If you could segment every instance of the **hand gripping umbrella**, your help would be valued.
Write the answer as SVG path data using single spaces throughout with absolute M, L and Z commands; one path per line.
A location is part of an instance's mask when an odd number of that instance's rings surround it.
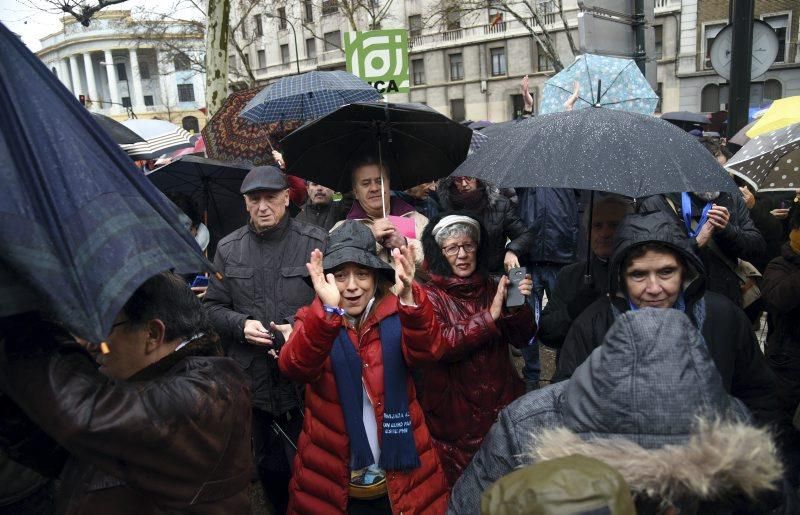
M 134 166 L 129 158 L 58 79 L 6 27 L 0 24 L 0 123 L 0 179 L 4 187 L 0 202 L 0 317 L 39 310 L 53 316 L 76 335 L 98 344 L 108 335 L 115 316 L 134 291 L 151 276 L 166 270 L 189 273 L 212 268 L 189 232 L 181 224 L 178 212 Z
M 419 104 L 376 103 L 348 104 L 324 117 L 308 123 L 295 131 L 281 141 L 289 173 L 326 186 L 338 191 L 349 191 L 351 187 L 349 168 L 356 160 L 365 155 L 372 155 L 387 163 L 393 188 L 402 190 L 446 176 L 466 158 L 473 131 L 453 121 L 429 107 Z

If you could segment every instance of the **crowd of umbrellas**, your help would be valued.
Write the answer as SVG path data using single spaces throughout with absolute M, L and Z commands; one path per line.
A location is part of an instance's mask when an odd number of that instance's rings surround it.
M 5 190 L 0 211 L 0 240 L 3 245 L 0 317 L 36 308 L 55 313 L 75 335 L 102 342 L 122 304 L 146 278 L 167 269 L 188 273 L 213 269 L 162 193 L 184 192 L 200 205 L 212 234 L 224 235 L 245 223 L 239 186 L 250 166 L 273 163 L 273 150 L 282 151 L 287 173 L 343 192 L 350 188 L 349 164 L 368 152 L 390 165 L 392 187 L 402 190 L 451 175 L 475 177 L 501 187 L 551 187 L 610 192 L 637 199 L 650 195 L 680 191 L 737 191 L 729 171 L 761 190 L 794 189 L 800 185 L 800 103 L 796 97 L 770 110 L 746 130 L 747 140 L 725 170 L 694 137 L 676 124 L 653 115 L 659 99 L 631 60 L 585 55 L 546 82 L 538 116 L 501 123 L 459 124 L 424 104 L 384 102 L 374 88 L 347 72 L 314 72 L 287 77 L 267 87 L 232 93 L 198 136 L 164 120 L 129 120 L 122 122 L 88 112 L 14 35 L 0 26 L 0 108 L 3 112 L 0 151 Z M 160 158 L 166 165 L 144 174 L 133 162 Z M 702 114 L 694 122 L 708 121 Z

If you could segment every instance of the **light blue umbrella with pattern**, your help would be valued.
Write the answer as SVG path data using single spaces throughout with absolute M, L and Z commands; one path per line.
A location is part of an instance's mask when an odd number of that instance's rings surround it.
M 334 111 L 344 105 L 361 102 L 373 102 L 381 99 L 381 94 L 371 86 L 351 73 L 344 71 L 313 71 L 307 73 L 285 77 L 267 87 L 250 100 L 240 114 L 240 116 L 254 123 L 267 123 L 285 120 L 298 120 L 309 121 L 323 116 Z
M 589 54 L 584 54 L 577 57 L 573 63 L 547 81 L 544 86 L 539 113 L 544 114 L 566 111 L 565 103 L 573 94 L 575 82 L 579 84 L 578 97 L 572 107 L 576 110 L 594 106 L 652 115 L 658 103 L 659 99 L 633 60 Z

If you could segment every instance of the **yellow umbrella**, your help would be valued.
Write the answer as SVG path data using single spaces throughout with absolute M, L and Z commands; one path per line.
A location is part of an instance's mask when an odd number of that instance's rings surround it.
M 766 112 L 745 134 L 750 138 L 800 122 L 800 96 L 793 96 L 774 101 L 770 108 Z

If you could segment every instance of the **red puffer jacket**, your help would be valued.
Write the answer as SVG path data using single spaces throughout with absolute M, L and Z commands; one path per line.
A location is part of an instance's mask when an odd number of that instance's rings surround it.
M 311 305 L 298 310 L 292 334 L 280 353 L 279 366 L 283 374 L 295 381 L 308 383 L 305 400 L 305 417 L 294 466 L 294 474 L 290 484 L 290 498 L 289 513 L 316 515 L 346 512 L 348 500 L 349 464 L 350 455 L 349 442 L 329 354 L 342 323 L 342 317 L 327 317 L 319 298 L 315 298 Z M 407 382 L 408 398 L 414 438 L 422 466 L 407 472 L 388 471 L 387 480 L 390 500 L 394 514 L 444 514 L 448 500 L 448 487 L 409 374 Z M 430 302 L 423 305 L 424 293 L 416 285 L 414 291 L 419 307 L 400 306 L 395 295 L 390 295 L 381 300 L 357 333 L 349 328 L 348 333 L 364 365 L 364 382 L 374 405 L 378 428 L 382 427 L 384 395 L 382 354 L 379 336 L 379 322 L 400 311 L 403 347 L 407 363 L 411 364 L 411 357 L 406 346 L 412 341 L 421 349 L 428 345 L 429 333 L 422 321 L 432 317 Z M 423 350 L 415 354 L 424 359 L 432 359 Z
M 479 448 L 501 409 L 524 393 L 524 386 L 510 359 L 508 343 L 520 348 L 528 344 L 536 329 L 531 309 L 527 305 L 513 314 L 503 313 L 496 323 L 488 312 L 497 289 L 493 280 L 474 274 L 468 278 L 431 276 L 432 283 L 424 288 L 433 307 L 433 320 L 424 321 L 438 337 L 430 350 L 438 361 L 422 368 L 422 387 L 420 395 L 427 423 L 440 456 L 450 487 L 454 484 Z M 421 313 L 430 313 L 426 308 Z

